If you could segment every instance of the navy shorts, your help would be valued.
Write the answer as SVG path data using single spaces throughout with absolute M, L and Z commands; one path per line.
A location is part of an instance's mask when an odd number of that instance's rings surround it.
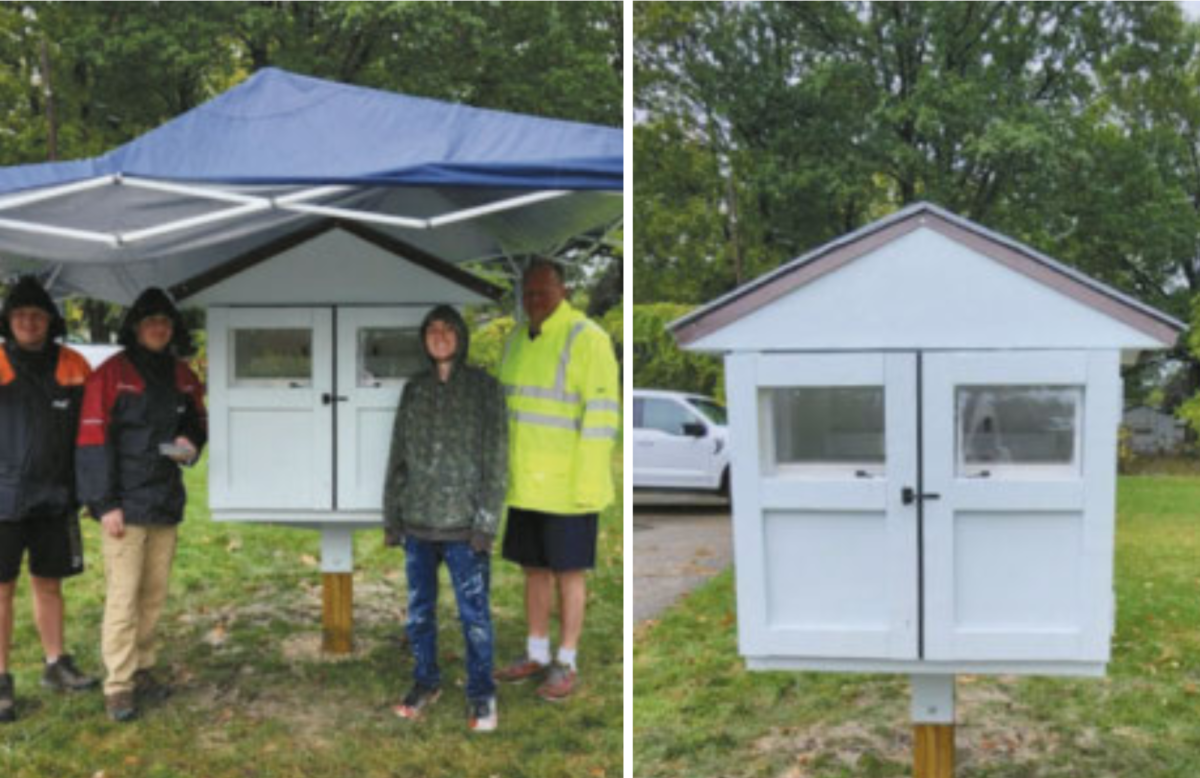
M 549 569 L 558 572 L 590 569 L 594 568 L 598 523 L 598 513 L 570 515 L 554 514 L 510 507 L 502 550 L 503 558 L 529 568 Z
M 19 521 L 0 521 L 0 583 L 10 583 L 18 578 L 25 551 L 29 551 L 29 567 L 31 574 L 40 578 L 61 579 L 77 575 L 83 571 L 83 547 L 78 515 L 71 515 L 54 518 L 31 518 Z

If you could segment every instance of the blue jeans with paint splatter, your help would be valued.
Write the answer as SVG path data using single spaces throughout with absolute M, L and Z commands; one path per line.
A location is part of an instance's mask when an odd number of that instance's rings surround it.
M 439 686 L 441 681 L 437 658 L 437 626 L 438 566 L 445 561 L 454 589 L 467 652 L 467 697 L 471 700 L 483 700 L 495 695 L 495 686 L 492 675 L 493 663 L 493 631 L 490 613 L 490 555 L 474 553 L 467 542 L 438 542 L 421 540 L 410 536 L 405 539 L 406 562 L 409 596 L 407 632 L 416 660 L 414 675 L 416 682 L 428 686 Z

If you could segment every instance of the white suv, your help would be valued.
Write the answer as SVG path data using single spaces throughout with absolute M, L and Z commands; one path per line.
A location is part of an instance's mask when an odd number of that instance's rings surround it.
M 727 494 L 729 479 L 729 451 L 725 409 L 712 398 L 674 391 L 633 389 L 633 488 L 661 488 L 716 491 Z

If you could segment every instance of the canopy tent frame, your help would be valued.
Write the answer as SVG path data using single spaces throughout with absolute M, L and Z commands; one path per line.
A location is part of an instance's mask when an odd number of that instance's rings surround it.
M 623 222 L 623 137 L 620 129 L 449 103 L 263 68 L 223 93 L 108 152 L 91 158 L 0 167 L 0 275 L 30 272 L 53 276 L 62 296 L 77 294 L 127 305 L 147 285 L 168 288 L 209 271 L 259 246 L 325 218 L 355 223 L 453 263 L 488 262 L 540 255 L 577 262 L 611 246 L 612 229 Z
M 348 208 L 312 204 L 308 201 L 352 191 L 359 187 L 345 186 L 318 186 L 279 196 L 250 195 L 211 186 L 202 186 L 117 174 L 113 174 L 20 194 L 0 200 L 0 212 L 108 186 L 126 186 L 236 204 L 232 208 L 172 221 L 130 232 L 101 232 L 50 225 L 38 222 L 0 218 L 0 228 L 104 244 L 115 248 L 180 231 L 267 210 L 283 210 L 421 230 L 429 230 L 569 195 L 570 190 L 546 190 L 527 193 L 485 204 L 448 212 L 429 217 L 417 217 L 378 213 Z

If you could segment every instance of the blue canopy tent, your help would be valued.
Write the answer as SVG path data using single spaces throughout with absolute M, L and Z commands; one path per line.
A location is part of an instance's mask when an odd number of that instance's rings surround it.
M 602 241 L 622 216 L 623 145 L 622 130 L 481 109 L 321 80 L 268 67 L 213 100 L 110 152 L 92 159 L 0 168 L 0 272 L 41 271 L 57 295 L 76 293 L 126 304 L 146 285 L 173 287 L 320 220 L 343 219 L 448 261 L 503 259 L 535 253 L 556 254 L 581 241 Z

